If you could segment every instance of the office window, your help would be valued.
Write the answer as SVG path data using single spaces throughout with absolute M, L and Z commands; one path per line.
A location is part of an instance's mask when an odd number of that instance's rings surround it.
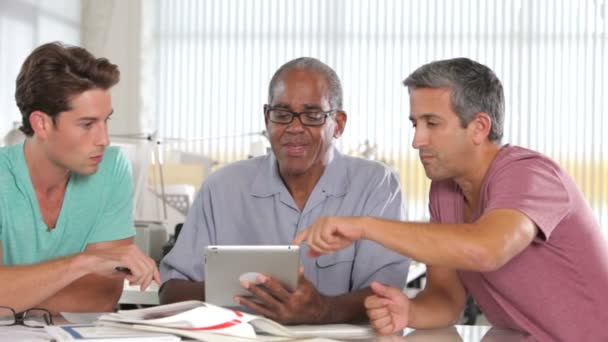
M 477 60 L 491 67 L 503 81 L 506 94 L 505 142 L 520 145 L 546 153 L 568 169 L 586 195 L 602 225 L 608 229 L 608 142 L 603 132 L 608 132 L 608 120 L 602 116 L 608 108 L 608 12 L 606 0 L 539 0 L 535 1 L 473 0 L 442 1 L 370 0 L 184 0 L 180 1 L 160 0 L 155 5 L 156 68 L 157 86 L 154 92 L 156 126 L 168 144 L 205 155 L 222 163 L 247 158 L 251 143 L 264 139 L 257 134 L 263 130 L 262 106 L 267 100 L 267 85 L 274 71 L 286 61 L 301 56 L 317 57 L 334 68 L 342 79 L 344 90 L 344 107 L 350 116 L 345 133 L 337 144 L 343 152 L 356 154 L 365 149 L 400 172 L 410 219 L 423 220 L 428 218 L 427 207 L 428 183 L 411 144 L 413 131 L 407 119 L 409 112 L 408 94 L 400 82 L 416 67 L 433 60 L 463 56 Z M 175 143 L 170 137 L 189 142 Z

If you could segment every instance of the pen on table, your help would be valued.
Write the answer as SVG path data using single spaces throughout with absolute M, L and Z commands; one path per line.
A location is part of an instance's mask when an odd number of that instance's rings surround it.
M 132 275 L 132 274 L 131 270 L 127 267 L 120 266 L 116 266 L 115 269 L 117 271 L 123 273 L 127 275 Z

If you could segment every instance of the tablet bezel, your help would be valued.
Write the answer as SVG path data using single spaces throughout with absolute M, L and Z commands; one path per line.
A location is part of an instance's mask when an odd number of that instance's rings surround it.
M 234 296 L 251 296 L 249 292 L 241 286 L 239 278 L 243 273 L 254 272 L 261 273 L 272 277 L 278 280 L 290 290 L 297 288 L 298 272 L 300 264 L 300 251 L 299 246 L 293 245 L 208 245 L 205 251 L 205 301 L 215 305 L 233 307 L 239 306 L 234 300 Z

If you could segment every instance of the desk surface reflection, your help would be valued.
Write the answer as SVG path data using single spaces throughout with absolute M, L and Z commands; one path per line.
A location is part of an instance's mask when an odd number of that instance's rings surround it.
M 453 327 L 438 329 L 415 330 L 409 328 L 405 330 L 403 336 L 383 336 L 370 339 L 360 340 L 358 341 L 391 342 L 432 342 L 436 341 L 461 342 L 503 342 L 526 341 L 533 341 L 530 336 L 516 331 L 495 328 L 488 326 L 470 326 L 458 325 Z

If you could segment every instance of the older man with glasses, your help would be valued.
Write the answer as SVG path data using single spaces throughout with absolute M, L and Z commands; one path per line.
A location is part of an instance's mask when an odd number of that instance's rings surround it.
M 298 58 L 283 65 L 272 77 L 269 88 L 269 103 L 264 106 L 264 117 L 272 149 L 270 154 L 225 166 L 205 181 L 191 209 L 175 246 L 161 263 L 161 278 L 164 282 L 160 292 L 161 302 L 167 303 L 190 299 L 204 300 L 204 270 L 202 252 L 207 245 L 232 244 L 239 245 L 288 245 L 298 232 L 321 216 L 371 216 L 399 220 L 405 217 L 398 177 L 381 163 L 343 155 L 333 145 L 333 141 L 342 135 L 347 121 L 347 114 L 342 108 L 342 90 L 339 78 L 330 67 L 313 58 Z M 235 303 L 280 322 L 288 324 L 354 322 L 365 318 L 364 299 L 372 293 L 368 286 L 373 280 L 399 287 L 404 286 L 409 264 L 408 259 L 382 248 L 374 242 L 362 241 L 348 249 L 314 260 L 302 258 L 303 267 L 296 290 L 290 291 L 275 279 L 263 275 L 259 284 L 243 283 L 253 297 L 237 297 Z

